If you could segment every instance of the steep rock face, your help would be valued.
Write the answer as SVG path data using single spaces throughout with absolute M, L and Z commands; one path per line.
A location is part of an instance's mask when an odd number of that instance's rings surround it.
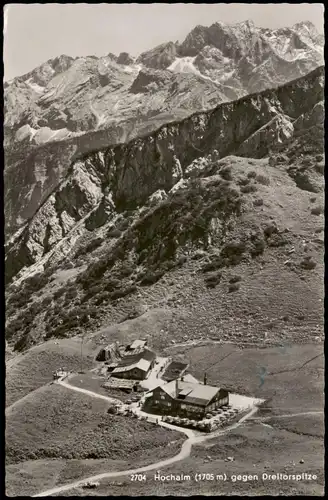
M 299 127 L 298 121 L 302 115 L 304 123 L 312 117 L 323 118 L 320 112 L 323 95 L 323 68 L 319 68 L 310 74 L 287 85 L 243 98 L 233 102 L 222 104 L 209 112 L 197 113 L 181 121 L 165 125 L 150 135 L 80 157 L 72 166 L 65 179 L 44 203 L 26 227 L 8 248 L 6 265 L 8 281 L 24 267 L 36 262 L 51 250 L 80 221 L 84 218 L 88 217 L 87 227 L 99 227 L 114 213 L 136 209 L 147 202 L 153 193 L 169 192 L 175 185 L 175 191 L 184 187 L 183 175 L 188 177 L 193 170 L 202 169 L 201 164 L 192 164 L 196 159 L 212 153 L 213 158 L 220 158 L 236 152 L 240 155 L 260 158 L 267 154 L 277 143 L 284 144 L 292 139 L 294 132 L 294 123 Z
M 7 280 L 10 280 L 12 275 L 17 273 L 23 267 L 39 260 L 51 249 L 66 236 L 77 223 L 90 214 L 92 210 L 96 208 L 103 198 L 103 186 L 106 182 L 106 173 L 104 168 L 103 155 L 101 153 L 92 155 L 86 162 L 75 162 L 67 178 L 62 182 L 57 190 L 49 196 L 39 209 L 36 215 L 21 233 L 19 238 L 24 244 L 14 241 L 7 243 L 10 249 L 9 256 L 6 262 L 7 270 Z
M 129 91 L 136 94 L 142 93 L 156 91 L 168 84 L 173 76 L 169 72 L 152 70 L 147 69 L 140 71 L 137 77 L 134 81 Z
M 18 81 L 27 82 L 31 88 L 35 87 L 36 91 L 38 90 L 38 86 L 42 87 L 48 84 L 52 78 L 58 74 L 65 72 L 74 63 L 74 58 L 66 55 L 62 55 L 60 56 L 49 60 L 34 70 L 22 76 L 17 78 Z
M 48 86 L 53 88 L 42 95 L 36 103 L 27 105 L 33 92 L 25 83 L 16 83 L 8 89 L 5 99 L 7 110 L 5 124 L 5 142 L 6 164 L 5 182 L 6 196 L 6 233 L 10 235 L 33 214 L 48 192 L 58 184 L 69 166 L 75 152 L 80 153 L 130 139 L 141 133 L 146 133 L 155 129 L 162 124 L 175 118 L 187 116 L 191 109 L 207 109 L 224 100 L 224 92 L 212 82 L 190 75 L 184 78 L 179 75 L 166 72 L 152 74 L 151 70 L 145 70 L 136 79 L 137 72 L 127 73 L 110 60 L 107 66 L 89 58 L 83 63 L 77 60 L 59 81 L 54 81 Z M 34 185 L 39 163 L 39 157 L 46 163 L 47 178 L 35 192 Z M 92 94 L 99 92 L 98 85 L 104 85 L 103 77 L 108 79 L 102 99 L 93 104 Z M 85 72 L 85 83 L 79 83 L 79 78 Z M 83 130 L 96 129 L 85 134 Z M 20 101 L 24 96 L 26 90 L 26 100 Z M 62 108 L 56 107 L 60 100 Z M 15 176 L 15 185 L 10 181 Z M 19 89 L 24 86 L 24 93 Z M 94 71 L 99 72 L 91 77 Z M 13 90 L 18 86 L 17 93 Z
M 168 42 L 170 43 L 162 44 L 149 51 L 143 53 L 138 57 L 137 62 L 146 66 L 147 67 L 155 69 L 164 69 L 170 66 L 175 59 L 177 55 L 177 46 L 172 42 Z
M 293 131 L 292 122 L 301 114 L 308 111 L 322 99 L 323 91 L 321 80 L 322 70 L 316 70 L 309 76 L 277 89 L 246 97 L 234 102 L 223 104 L 211 112 L 196 114 L 182 121 L 163 126 L 155 133 L 143 139 L 137 139 L 127 144 L 109 149 L 106 153 L 109 169 L 113 174 L 113 186 L 114 198 L 118 206 L 127 206 L 142 203 L 155 189 L 168 189 L 172 183 L 172 173 L 174 162 L 179 160 L 183 169 L 205 151 L 216 149 L 221 157 L 237 150 L 243 144 L 243 155 L 254 154 L 252 140 L 247 147 L 247 140 L 264 126 L 269 129 L 272 139 L 265 144 L 257 156 L 262 156 L 267 152 L 274 141 L 289 137 Z
M 126 52 L 121 52 L 116 60 L 117 63 L 123 65 L 129 65 L 133 63 L 134 61 L 134 59 Z
M 237 99 L 251 92 L 257 92 L 302 76 L 323 63 L 323 36 L 318 34 L 311 23 L 300 23 L 290 28 L 272 30 L 255 27 L 250 21 L 229 26 L 223 23 L 215 23 L 209 27 L 197 26 L 181 44 L 169 42 L 141 54 L 136 61 L 126 53 L 121 53 L 118 57 L 112 54 L 98 58 L 94 56 L 74 58 L 64 55 L 46 62 L 34 70 L 6 84 L 4 95 L 6 168 L 13 172 L 5 179 L 6 236 L 10 236 L 34 213 L 50 191 L 60 182 L 75 154 L 129 140 L 139 135 L 151 132 L 164 123 L 185 117 L 195 111 L 209 109 L 223 102 Z M 42 157 L 47 166 L 47 179 L 35 188 L 38 166 L 33 160 L 35 155 Z M 58 156 L 59 169 L 53 160 L 53 151 L 57 149 L 55 143 L 62 145 L 63 153 Z M 10 180 L 13 176 L 17 182 L 14 187 Z

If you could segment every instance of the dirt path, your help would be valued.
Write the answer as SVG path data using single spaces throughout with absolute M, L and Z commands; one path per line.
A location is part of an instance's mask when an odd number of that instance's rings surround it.
M 104 479 L 115 478 L 138 473 L 154 470 L 160 470 L 161 468 L 169 466 L 190 456 L 192 446 L 223 435 L 232 430 L 237 428 L 256 413 L 258 407 L 255 407 L 237 422 L 223 430 L 219 430 L 209 434 L 198 436 L 196 436 L 192 430 L 177 427 L 164 422 L 158 422 L 161 426 L 181 432 L 187 435 L 188 437 L 182 446 L 180 452 L 176 455 L 168 459 L 135 469 L 126 470 L 118 472 L 108 472 L 88 477 L 78 481 L 61 486 L 56 487 L 35 495 L 32 497 L 38 497 L 49 496 L 81 486 L 85 483 L 88 482 L 98 481 Z M 64 381 L 59 381 L 59 384 L 67 388 L 90 395 L 91 397 L 102 398 L 112 403 L 113 399 L 93 392 L 73 386 Z
M 105 400 L 110 403 L 118 404 L 122 405 L 122 401 L 111 397 L 99 394 L 89 390 L 72 385 L 68 383 L 67 379 L 65 380 L 58 380 L 58 384 L 61 385 L 66 388 L 73 390 L 77 392 L 83 393 L 91 397 L 92 397 Z
M 279 418 L 286 418 L 300 416 L 304 415 L 308 415 L 323 414 L 324 412 L 324 410 L 319 410 L 315 411 L 311 411 L 295 413 L 279 415 L 273 415 L 265 417 L 257 417 L 253 419 L 255 420 L 267 420 Z

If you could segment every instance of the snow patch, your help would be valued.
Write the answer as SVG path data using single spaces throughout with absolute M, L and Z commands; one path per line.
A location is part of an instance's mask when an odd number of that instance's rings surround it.
M 31 125 L 27 124 L 18 129 L 15 135 L 15 140 L 19 142 L 22 141 L 27 138 L 31 141 L 35 135 L 38 131 L 30 126 Z
M 45 89 L 45 88 L 41 86 L 34 82 L 32 78 L 29 78 L 25 83 L 33 90 L 37 93 L 41 94 L 44 93 Z
M 218 79 L 221 82 L 223 82 L 233 77 L 235 73 L 235 70 L 233 70 L 231 71 L 226 73 Z
M 193 63 L 194 63 L 196 56 L 194 57 L 190 57 L 176 58 L 173 62 L 167 69 L 174 72 L 183 73 L 193 73 L 200 74 L 200 73 L 194 65 Z
M 52 130 L 51 128 L 47 127 L 42 127 L 38 130 L 31 129 L 34 131 L 33 136 L 32 134 L 31 139 L 32 141 L 32 137 L 36 143 L 39 144 L 45 143 L 51 141 L 58 141 L 71 136 L 73 134 L 68 129 L 64 128 L 56 130 Z

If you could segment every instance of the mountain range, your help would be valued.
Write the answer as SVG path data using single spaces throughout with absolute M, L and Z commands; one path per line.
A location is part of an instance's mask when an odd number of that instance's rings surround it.
M 245 279 L 252 288 L 264 272 L 269 282 L 260 284 L 261 293 L 247 298 L 248 307 L 264 308 L 256 319 L 257 328 L 263 328 L 263 323 L 282 314 L 299 316 L 302 309 L 308 312 L 302 329 L 298 321 L 287 329 L 292 336 L 306 336 L 309 328 L 320 332 L 318 321 L 322 304 L 319 300 L 323 258 L 322 232 L 324 171 L 323 140 L 324 104 L 324 67 L 319 67 L 307 75 L 279 87 L 251 94 L 231 102 L 225 102 L 208 111 L 197 112 L 184 119 L 168 123 L 150 133 L 126 142 L 83 153 L 71 163 L 63 178 L 37 209 L 28 222 L 6 242 L 7 315 L 6 339 L 17 350 L 25 349 L 42 339 L 74 335 L 87 327 L 88 332 L 102 324 L 112 324 L 164 303 L 158 296 L 165 288 L 168 298 L 180 281 L 186 283 L 176 304 L 193 305 L 189 328 L 202 330 L 199 321 L 215 326 L 214 304 L 220 301 L 221 320 L 232 336 L 234 331 L 227 327 L 228 316 L 246 300 L 244 292 L 231 299 L 228 293 L 239 289 L 239 281 Z M 273 299 L 272 273 L 281 280 L 280 296 Z M 180 310 L 171 329 L 177 329 L 181 318 Z M 270 296 L 271 303 L 263 304 L 263 293 Z M 251 312 L 248 308 L 240 317 L 241 322 Z M 197 322 L 194 313 L 203 307 L 205 316 L 198 313 Z M 290 295 L 290 285 L 300 293 Z M 172 308 L 172 301 L 163 301 Z
M 126 53 L 101 57 L 72 57 L 64 55 L 48 61 L 27 74 L 5 83 L 4 99 L 5 195 L 5 222 L 7 239 L 25 227 L 40 207 L 65 179 L 73 162 L 83 154 L 118 143 L 125 143 L 132 139 L 152 132 L 165 123 L 186 118 L 193 112 L 210 110 L 221 103 L 237 100 L 244 96 L 278 86 L 305 75 L 323 63 L 324 39 L 310 22 L 298 23 L 292 27 L 273 30 L 255 27 L 251 21 L 230 25 L 218 22 L 209 27 L 196 26 L 182 43 L 166 43 L 145 52 L 135 58 Z

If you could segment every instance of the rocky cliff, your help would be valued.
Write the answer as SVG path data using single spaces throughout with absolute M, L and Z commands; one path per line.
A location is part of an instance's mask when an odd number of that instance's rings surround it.
M 229 26 L 219 22 L 207 27 L 197 26 L 182 43 L 164 44 L 142 54 L 136 59 L 125 53 L 97 58 L 93 56 L 76 58 L 63 55 L 47 62 L 27 74 L 6 83 L 4 95 L 5 123 L 5 192 L 6 234 L 10 236 L 29 219 L 65 176 L 74 156 L 91 150 L 126 141 L 141 134 L 147 133 L 172 120 L 184 118 L 194 111 L 211 109 L 219 103 L 234 100 L 246 94 L 284 83 L 307 73 L 323 62 L 323 38 L 310 23 L 300 23 L 291 28 L 272 30 L 257 28 L 250 22 Z
M 102 225 L 126 211 L 139 210 L 154 193 L 162 190 L 165 194 L 186 177 L 194 161 L 212 153 L 217 160 L 232 154 L 261 159 L 279 146 L 283 146 L 302 130 L 318 125 L 322 127 L 323 68 L 319 68 L 310 74 L 281 87 L 245 97 L 233 102 L 224 103 L 207 112 L 197 113 L 183 120 L 166 124 L 151 134 L 114 146 L 83 155 L 73 162 L 64 179 L 43 203 L 25 227 L 7 243 L 7 280 L 9 281 L 19 273 L 17 277 L 24 277 L 32 264 L 41 267 L 55 259 L 60 261 L 64 255 L 69 254 L 77 236 Z

